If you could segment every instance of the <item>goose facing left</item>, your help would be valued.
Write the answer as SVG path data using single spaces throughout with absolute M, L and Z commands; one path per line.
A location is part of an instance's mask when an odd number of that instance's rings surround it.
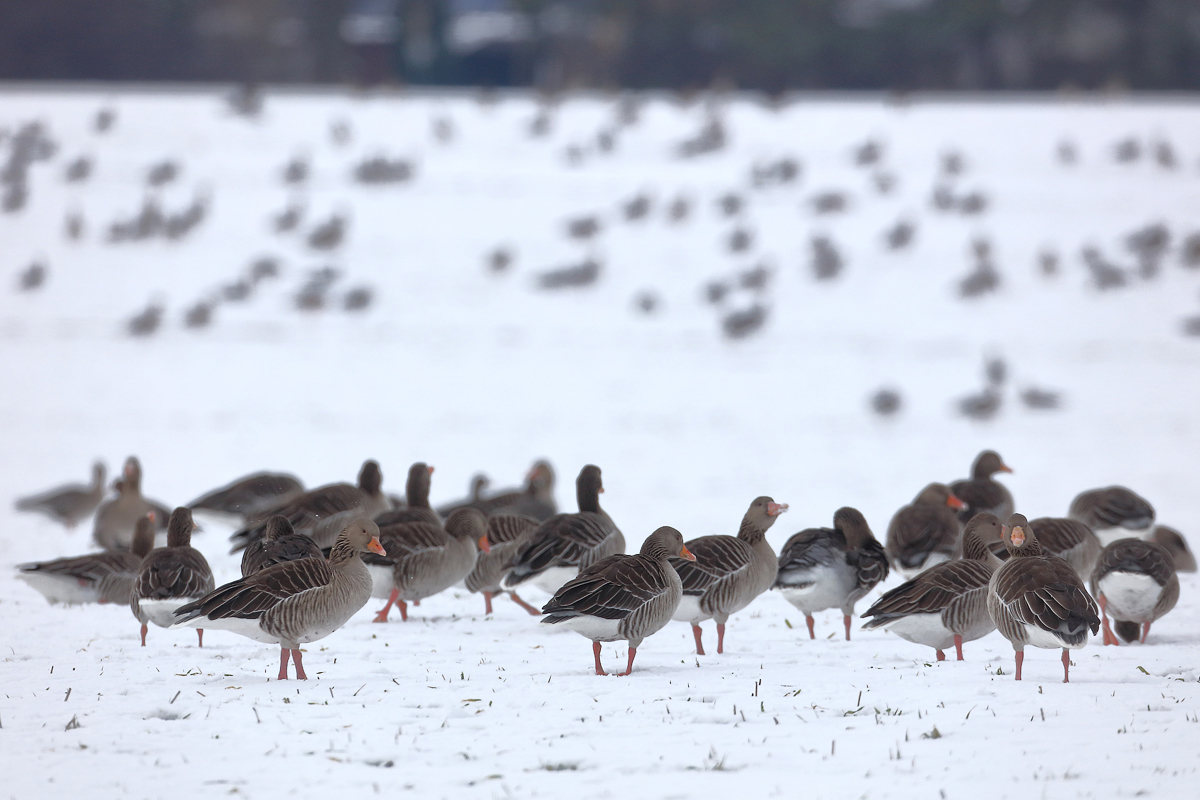
M 103 551 L 82 556 L 20 565 L 18 577 L 38 591 L 51 603 L 77 604 L 86 603 L 127 603 L 134 577 L 144 556 L 153 548 L 156 526 L 153 511 L 137 522 L 131 551 Z
M 15 504 L 16 510 L 42 514 L 70 529 L 89 516 L 98 508 L 105 494 L 106 468 L 102 462 L 96 461 L 92 468 L 92 481 L 90 485 L 72 484 L 58 487 L 33 495 L 18 499 Z

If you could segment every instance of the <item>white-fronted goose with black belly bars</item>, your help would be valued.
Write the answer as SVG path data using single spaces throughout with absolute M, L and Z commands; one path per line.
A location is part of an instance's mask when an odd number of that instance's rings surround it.
M 774 583 L 778 564 L 776 554 L 766 539 L 766 533 L 780 514 L 787 510 L 787 505 L 775 503 L 771 497 L 761 496 L 753 501 L 743 518 L 737 536 L 719 535 L 706 536 L 688 541 L 686 545 L 694 559 L 671 558 L 670 563 L 680 575 L 683 587 L 683 597 L 673 616 L 675 620 L 689 622 L 692 626 L 698 655 L 704 655 L 700 622 L 709 619 L 716 619 L 718 638 L 717 653 L 722 654 L 725 624 L 730 616 L 744 608 Z
M 637 649 L 645 638 L 663 628 L 670 620 L 682 596 L 682 586 L 679 576 L 669 562 L 670 557 L 693 558 L 684 544 L 683 537 L 676 529 L 665 526 L 656 530 L 643 544 L 639 554 L 610 556 L 587 567 L 565 584 L 543 608 L 543 624 L 560 624 L 592 640 L 597 675 L 605 674 L 600 661 L 601 643 L 627 639 L 629 644 L 628 665 L 623 675 L 630 675 Z
M 371 579 L 359 555 L 366 551 L 384 554 L 378 539 L 378 527 L 370 519 L 360 518 L 349 523 L 336 539 L 329 558 L 307 558 L 269 566 L 252 575 L 225 585 L 203 598 L 178 609 L 175 627 L 184 626 L 225 629 L 258 641 L 279 644 L 281 648 L 279 680 L 286 680 L 289 656 L 294 663 L 297 679 L 306 680 L 299 645 L 324 638 L 344 625 L 370 599 Z

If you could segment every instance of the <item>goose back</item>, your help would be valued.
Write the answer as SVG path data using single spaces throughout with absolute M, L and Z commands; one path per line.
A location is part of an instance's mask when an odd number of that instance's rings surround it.
M 1179 580 L 1170 552 L 1159 544 L 1135 538 L 1126 538 L 1115 541 L 1104 548 L 1090 577 L 1093 596 L 1106 600 L 1106 612 L 1118 622 L 1131 622 L 1137 624 L 1152 623 L 1173 609 L 1179 599 Z M 1128 641 L 1136 636 L 1136 626 L 1132 636 L 1122 636 Z

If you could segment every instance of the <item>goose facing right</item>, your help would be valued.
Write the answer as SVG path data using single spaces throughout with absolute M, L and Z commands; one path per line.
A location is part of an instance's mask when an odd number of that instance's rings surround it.
M 955 510 L 964 508 L 964 504 L 945 484 L 933 483 L 925 487 L 910 504 L 897 511 L 888 525 L 885 549 L 895 569 L 905 576 L 910 578 L 929 567 L 951 559 L 962 526 Z
M 987 511 L 1004 520 L 1014 512 L 1014 499 L 1007 488 L 992 478 L 998 472 L 1012 473 L 1012 469 L 1008 467 L 996 452 L 987 449 L 978 455 L 972 465 L 972 475 L 970 479 L 959 480 L 949 484 L 949 489 L 965 504 L 958 512 L 960 521 L 965 525 L 976 513 Z
M 90 485 L 70 484 L 18 499 L 15 504 L 15 510 L 40 513 L 71 529 L 94 512 L 102 502 L 105 492 L 106 468 L 102 462 L 96 461 L 92 468 L 92 481 Z
M 1170 552 L 1159 544 L 1134 538 L 1116 540 L 1103 549 L 1091 577 L 1092 594 L 1098 599 L 1103 625 L 1103 640 L 1105 645 L 1119 645 L 1118 635 L 1128 642 L 1138 639 L 1144 644 L 1152 623 L 1173 609 L 1179 599 L 1180 585 Z M 1116 636 L 1109 630 L 1108 616 L 1113 617 Z
M 264 537 L 251 542 L 243 552 L 241 563 L 241 574 L 245 577 L 275 564 L 311 557 L 320 558 L 324 557 L 322 551 L 310 537 L 296 533 L 290 522 L 283 515 L 274 515 L 267 520 Z
M 277 564 L 223 586 L 200 599 L 177 609 L 175 626 L 226 629 L 257 641 L 280 644 L 281 650 L 279 680 L 286 680 L 289 657 L 294 662 L 297 679 L 306 680 L 299 646 L 325 637 L 343 626 L 370 598 L 371 578 L 359 554 L 368 551 L 386 555 L 378 539 L 378 527 L 370 519 L 360 518 L 348 524 L 336 539 L 329 558 L 308 558 Z

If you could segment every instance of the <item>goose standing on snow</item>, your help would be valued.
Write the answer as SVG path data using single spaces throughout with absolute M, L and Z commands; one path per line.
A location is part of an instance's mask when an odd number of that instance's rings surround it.
M 629 646 L 627 670 L 622 675 L 630 675 L 637 649 L 645 638 L 666 626 L 682 598 L 682 584 L 679 576 L 669 562 L 670 557 L 693 558 L 684 543 L 682 535 L 674 528 L 663 526 L 646 539 L 638 555 L 613 555 L 592 564 L 562 586 L 543 608 L 543 624 L 560 624 L 592 640 L 596 674 L 605 675 L 600 659 L 601 643 L 627 639 Z
M 378 527 L 370 519 L 360 518 L 348 524 L 336 539 L 329 558 L 308 558 L 276 564 L 247 577 L 232 582 L 177 610 L 175 627 L 185 626 L 228 630 L 258 641 L 279 644 L 281 648 L 279 680 L 286 680 L 289 658 L 294 661 L 297 680 L 306 680 L 299 646 L 325 637 L 343 626 L 370 599 L 371 579 L 360 556 L 364 551 L 386 554 L 378 539 Z
M 238 525 L 244 525 L 299 496 L 305 492 L 302 483 L 292 475 L 281 473 L 259 472 L 238 479 L 218 489 L 209 492 L 187 505 L 196 513 L 209 513 L 216 516 L 238 519 Z
M 374 622 L 386 622 L 393 604 L 399 607 L 402 621 L 407 621 L 407 602 L 416 602 L 441 592 L 465 579 L 474 568 L 479 549 L 488 549 L 486 518 L 477 509 L 463 508 L 451 513 L 444 528 L 426 523 L 406 523 L 380 530 L 379 537 L 388 554 L 378 556 L 392 561 L 392 585 L 386 605 L 376 615 Z
M 540 523 L 534 518 L 519 515 L 497 514 L 487 518 L 487 535 L 488 549 L 479 553 L 474 569 L 464 580 L 465 587 L 472 593 L 483 593 L 485 601 L 485 614 L 492 614 L 492 596 L 506 591 L 513 601 L 532 615 L 540 615 L 540 611 L 523 600 L 513 591 L 503 589 L 502 583 L 509 570 L 509 564 L 514 555 Z
M 313 489 L 274 509 L 272 513 L 286 517 L 297 533 L 309 536 L 322 548 L 330 547 L 347 524 L 360 517 L 372 518 L 392 508 L 392 502 L 382 491 L 382 474 L 377 462 L 368 459 L 360 468 L 357 485 L 342 483 L 332 484 Z M 261 519 L 236 532 L 230 537 L 236 551 L 244 548 L 252 541 L 264 537 L 267 522 Z
M 1059 556 L 1072 566 L 1083 581 L 1087 581 L 1091 576 L 1102 549 L 1099 540 L 1087 525 L 1077 520 L 1066 518 L 1056 518 L 1044 517 L 1029 521 L 1029 526 L 1034 533 L 1044 553 Z
M 141 624 L 141 645 L 145 646 L 149 621 L 163 628 L 172 626 L 175 620 L 173 613 L 176 609 L 213 591 L 215 584 L 211 570 L 204 556 L 190 545 L 192 531 L 196 528 L 189 508 L 181 507 L 174 510 L 169 518 L 167 547 L 152 549 L 141 562 L 129 599 L 132 612 Z M 198 631 L 198 642 L 202 648 L 203 629 Z
M 156 527 L 153 512 L 138 521 L 133 538 L 131 551 L 105 551 L 77 557 L 20 565 L 18 577 L 40 592 L 49 602 L 66 604 L 128 602 L 134 577 L 144 556 L 153 548 Z
M 95 543 L 105 550 L 129 550 L 131 545 L 133 534 L 139 519 L 145 517 L 147 513 L 154 512 L 160 529 L 166 528 L 170 517 L 171 511 L 161 504 L 144 498 L 141 493 L 141 483 L 142 473 L 139 460 L 131 455 L 124 464 L 122 476 L 114 485 L 118 493 L 117 497 L 102 504 L 97 511 L 94 522 L 93 537 Z
M 686 549 L 692 553 L 693 559 L 673 558 L 669 561 L 679 575 L 683 585 L 683 596 L 672 618 L 690 623 L 693 629 L 698 655 L 704 655 L 700 622 L 709 619 L 716 619 L 718 638 L 717 653 L 722 654 L 725 624 L 730 616 L 746 607 L 775 582 L 778 564 L 776 554 L 766 539 L 766 532 L 789 506 L 773 502 L 771 497 L 761 496 L 753 501 L 743 518 L 737 536 L 715 535 L 701 537 L 686 542 Z
M 887 592 L 861 616 L 869 619 L 862 629 L 886 628 L 907 641 L 935 648 L 937 661 L 945 660 L 944 650 L 953 644 L 959 661 L 963 660 L 962 643 L 982 638 L 996 628 L 987 611 L 987 592 L 992 573 L 1003 563 L 985 546 L 988 539 L 1001 537 L 1002 525 L 996 516 L 988 512 L 983 512 L 972 518 L 962 536 L 963 559 L 938 563 L 900 586 Z
M 1035 534 L 1024 516 L 1014 513 L 1002 535 L 1010 557 L 992 576 L 988 591 L 988 611 L 999 632 L 1012 644 L 1015 652 L 1016 680 L 1021 680 L 1025 645 L 1051 649 L 1061 648 L 1065 682 L 1069 682 L 1069 650 L 1082 648 L 1087 644 L 1089 627 L 1096 634 L 1101 626 L 1097 607 L 1075 570 L 1060 557 L 1044 555 Z
M 89 516 L 97 509 L 103 499 L 105 491 L 106 469 L 102 462 L 96 461 L 92 468 L 92 483 L 88 486 L 72 484 L 45 491 L 38 494 L 18 499 L 15 504 L 15 510 L 40 513 L 70 529 Z
M 1170 552 L 1159 544 L 1134 538 L 1116 540 L 1103 549 L 1091 577 L 1092 592 L 1098 601 L 1103 624 L 1103 644 L 1119 645 L 1118 636 L 1128 642 L 1138 639 L 1144 644 L 1152 623 L 1173 609 L 1179 598 L 1179 582 Z M 1116 635 L 1109 629 L 1108 616 L 1113 618 Z
M 310 537 L 295 533 L 291 524 L 283 515 L 274 515 L 267 520 L 264 537 L 251 542 L 242 553 L 241 572 L 244 578 L 269 566 L 303 558 L 324 558 L 322 551 Z
M 972 475 L 970 479 L 955 481 L 949 485 L 950 490 L 964 505 L 958 512 L 959 519 L 964 525 L 977 513 L 985 511 L 992 513 L 1002 520 L 1006 519 L 1014 512 L 1014 502 L 1011 494 L 1006 487 L 995 480 L 992 476 L 999 472 L 1011 473 L 1012 471 L 995 451 L 985 450 L 977 456 L 972 467 Z
M 1071 503 L 1068 516 L 1089 526 L 1099 540 L 1101 546 L 1106 546 L 1112 542 L 1132 535 L 1143 536 L 1154 522 L 1155 511 L 1149 502 L 1125 487 L 1113 486 L 1080 493 Z
M 544 521 L 530 536 L 514 557 L 511 570 L 504 580 L 504 589 L 511 591 L 524 582 L 530 582 L 552 595 L 569 580 L 591 565 L 611 555 L 623 553 L 625 546 L 624 537 L 608 515 L 601 509 L 598 495 L 604 491 L 599 467 L 587 464 L 581 471 L 576 481 L 578 513 L 557 514 Z
M 850 639 L 851 620 L 856 602 L 887 577 L 889 570 L 887 554 L 875 538 L 862 514 L 854 508 L 843 507 L 834 514 L 834 529 L 819 528 L 803 530 L 789 538 L 778 558 L 778 575 L 773 588 L 779 590 L 787 600 L 804 613 L 810 637 L 815 639 L 813 613 L 830 608 L 840 608 L 843 613 L 846 639 Z
M 951 559 L 962 527 L 955 510 L 963 508 L 965 504 L 944 484 L 932 483 L 925 487 L 910 504 L 896 512 L 889 524 L 886 540 L 886 551 L 895 569 L 909 578 L 934 565 Z

